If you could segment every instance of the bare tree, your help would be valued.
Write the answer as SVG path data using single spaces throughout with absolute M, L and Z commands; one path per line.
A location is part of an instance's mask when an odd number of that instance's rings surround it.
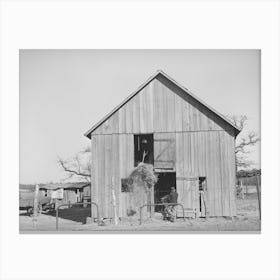
M 58 157 L 58 163 L 62 168 L 68 175 L 65 179 L 66 180 L 74 177 L 80 180 L 90 182 L 91 176 L 91 171 L 90 156 L 90 152 L 91 152 L 89 147 L 86 147 L 86 148 L 79 152 L 74 156 L 68 159 L 63 159 L 60 157 Z
M 252 131 L 244 135 L 243 130 L 246 125 L 246 123 L 248 120 L 247 116 L 243 115 L 239 116 L 232 115 L 234 116 L 228 116 L 228 118 L 232 121 L 234 125 L 240 128 L 241 132 L 238 137 L 237 140 L 235 150 L 236 159 L 236 163 L 237 167 L 242 168 L 246 168 L 250 167 L 253 163 L 253 162 L 248 160 L 246 156 L 250 153 L 250 152 L 249 148 L 255 146 L 260 140 L 260 138 L 256 132 Z

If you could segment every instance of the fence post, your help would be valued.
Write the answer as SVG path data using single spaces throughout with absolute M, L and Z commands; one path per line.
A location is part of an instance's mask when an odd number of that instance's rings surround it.
M 257 183 L 256 185 L 258 200 L 259 216 L 259 217 L 261 221 L 261 202 L 260 187 L 259 176 L 257 176 Z

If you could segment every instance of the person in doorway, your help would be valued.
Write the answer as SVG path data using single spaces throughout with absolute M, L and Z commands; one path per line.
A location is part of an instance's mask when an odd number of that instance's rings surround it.
M 175 205 L 165 205 L 163 211 L 163 218 L 164 220 L 168 220 L 172 222 L 174 222 L 176 218 L 176 211 L 175 207 L 178 199 L 178 194 L 176 191 L 175 187 L 171 187 L 171 189 L 170 194 L 167 195 L 161 198 L 162 203 L 173 204 Z

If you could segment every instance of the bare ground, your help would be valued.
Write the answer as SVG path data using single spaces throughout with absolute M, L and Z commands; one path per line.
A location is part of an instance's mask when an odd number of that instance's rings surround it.
M 173 231 L 178 232 L 225 232 L 237 231 L 242 232 L 260 232 L 261 228 L 261 224 L 259 218 L 257 199 L 253 196 L 243 200 L 237 200 L 237 215 L 234 219 L 221 217 L 217 218 L 208 218 L 207 220 L 203 218 L 197 219 L 186 219 L 186 221 L 179 219 L 174 223 L 163 221 L 161 214 L 157 214 L 153 219 L 147 219 L 143 221 L 142 225 L 139 225 L 139 221 L 135 219 L 127 219 L 122 221 L 116 226 L 109 221 L 105 221 L 104 226 L 99 226 L 95 223 L 83 224 L 72 219 L 63 219 L 59 218 L 59 231 L 107 232 L 105 231 L 114 232 L 129 232 L 133 231 L 138 232 L 160 231 L 169 232 Z M 19 217 L 19 226 L 20 232 L 25 232 L 40 231 L 44 232 L 49 231 L 56 231 L 56 220 L 54 216 L 42 214 L 38 216 L 36 224 L 33 222 L 33 218 L 22 213 Z

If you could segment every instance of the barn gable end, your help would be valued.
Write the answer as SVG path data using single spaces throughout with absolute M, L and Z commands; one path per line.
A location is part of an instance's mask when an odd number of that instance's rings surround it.
M 194 131 L 224 130 L 235 136 L 239 133 L 239 129 L 223 116 L 211 108 L 173 80 L 164 73 L 160 71 L 145 83 L 122 103 L 84 134 L 91 139 L 91 134 L 108 134 L 131 133 L 175 132 Z

